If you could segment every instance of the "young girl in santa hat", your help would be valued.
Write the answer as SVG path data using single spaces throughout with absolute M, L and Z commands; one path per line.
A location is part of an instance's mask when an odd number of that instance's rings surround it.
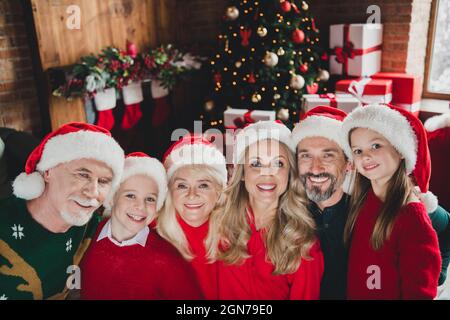
M 234 158 L 235 170 L 230 182 L 212 215 L 212 230 L 207 241 L 209 258 L 219 260 L 219 299 L 251 299 L 274 300 L 303 299 L 319 299 L 320 285 L 324 267 L 323 257 L 318 240 L 315 235 L 315 226 L 312 216 L 308 213 L 306 195 L 298 178 L 294 148 L 290 140 L 290 130 L 282 124 L 272 121 L 264 121 L 249 125 L 236 136 Z
M 148 227 L 155 217 L 157 212 L 163 205 L 167 191 L 167 180 L 164 168 L 158 160 L 149 157 L 143 153 L 132 153 L 125 160 L 124 172 L 119 187 L 111 193 L 110 199 L 106 201 L 105 206 L 111 217 L 102 222 L 81 264 L 82 280 L 81 299 L 92 299 L 112 300 L 121 299 L 162 299 L 166 300 L 201 299 L 202 295 L 192 270 L 175 248 L 159 236 L 156 231 Z
M 206 299 L 218 299 L 217 284 L 217 264 L 208 262 L 206 257 L 205 240 L 209 232 L 209 218 L 221 192 L 227 183 L 227 172 L 225 156 L 211 143 L 201 136 L 188 135 L 177 142 L 167 151 L 163 161 L 166 168 L 169 181 L 169 192 L 163 209 L 158 217 L 157 228 L 161 236 L 173 244 L 193 267 L 195 271 L 202 290 Z
M 430 160 L 425 131 L 420 121 L 409 112 L 393 106 L 383 105 L 371 105 L 354 109 L 343 122 L 343 135 L 347 142 L 346 153 L 356 166 L 357 174 L 351 201 L 351 207 L 344 235 L 346 242 L 350 244 L 347 293 L 349 299 L 432 299 L 436 297 L 441 261 L 437 237 L 427 213 L 436 210 L 438 200 L 427 190 L 430 174 Z M 414 188 L 414 182 L 418 187 Z

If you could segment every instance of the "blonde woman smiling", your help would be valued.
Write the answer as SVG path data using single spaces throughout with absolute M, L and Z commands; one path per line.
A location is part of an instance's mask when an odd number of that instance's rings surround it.
M 194 269 L 203 293 L 206 299 L 218 299 L 217 280 L 217 264 L 208 262 L 206 257 L 205 240 L 209 232 L 209 220 L 210 214 L 214 208 L 221 192 L 226 185 L 227 179 L 226 161 L 222 153 L 203 137 L 189 135 L 173 145 L 168 151 L 165 156 L 164 162 L 169 180 L 169 191 L 165 205 L 158 219 L 158 230 L 161 236 L 173 244 L 190 263 Z
M 207 241 L 209 258 L 213 261 L 217 259 L 219 271 L 218 279 L 220 299 L 260 299 L 264 300 L 319 299 L 321 278 L 324 270 L 323 258 L 319 243 L 315 236 L 314 222 L 306 207 L 306 196 L 298 178 L 296 162 L 290 141 L 290 130 L 281 123 L 266 121 L 250 125 L 237 135 L 235 153 L 235 172 L 216 209 L 212 214 L 211 223 L 212 230 Z

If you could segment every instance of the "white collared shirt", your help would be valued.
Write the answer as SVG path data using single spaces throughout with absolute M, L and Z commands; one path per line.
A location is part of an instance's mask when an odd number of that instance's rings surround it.
M 138 244 L 142 246 L 143 247 L 145 247 L 149 233 L 150 231 L 148 226 L 147 226 L 137 233 L 133 238 L 119 242 L 112 237 L 111 226 L 111 219 L 109 219 L 109 221 L 105 224 L 100 233 L 98 237 L 97 242 L 106 238 L 108 238 L 111 242 L 120 247 L 124 247 Z

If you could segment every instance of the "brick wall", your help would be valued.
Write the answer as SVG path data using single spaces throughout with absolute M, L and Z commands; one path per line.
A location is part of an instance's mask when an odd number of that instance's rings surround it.
M 0 0 L 0 126 L 14 128 L 20 130 L 27 131 L 39 135 L 41 131 L 41 123 L 34 77 L 28 38 L 25 26 L 22 7 L 20 1 L 14 0 Z

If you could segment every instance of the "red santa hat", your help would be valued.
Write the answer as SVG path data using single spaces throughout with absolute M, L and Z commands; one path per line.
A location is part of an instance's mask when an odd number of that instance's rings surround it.
M 278 121 L 259 121 L 248 126 L 241 130 L 236 136 L 234 151 L 234 164 L 242 163 L 243 158 L 246 148 L 257 142 L 267 140 L 275 140 L 284 143 L 291 151 L 295 152 L 295 147 L 292 142 L 291 137 L 291 131 L 285 125 Z
M 432 117 L 427 120 L 424 125 L 427 131 L 430 132 L 436 131 L 436 130 L 450 127 L 450 112 L 448 112 L 441 115 Z
M 226 161 L 224 156 L 220 150 L 215 147 L 212 143 L 202 136 L 190 134 L 175 142 L 164 155 L 163 162 L 167 172 L 168 179 L 170 179 L 177 170 L 184 166 L 197 164 L 209 166 L 217 172 L 217 177 L 224 187 L 227 183 L 227 176 Z
M 324 137 L 336 143 L 344 150 L 346 142 L 342 140 L 341 131 L 343 121 L 347 115 L 344 111 L 328 106 L 319 106 L 310 110 L 301 117 L 300 122 L 295 127 L 291 136 L 292 142 L 296 147 L 304 138 L 319 137 Z
M 117 186 L 121 177 L 124 163 L 124 152 L 117 142 L 113 139 L 109 131 L 101 127 L 89 124 L 75 122 L 64 125 L 60 128 L 46 136 L 43 140 L 32 152 L 27 160 L 25 167 L 25 172 L 21 173 L 13 182 L 13 193 L 19 198 L 30 200 L 40 197 L 44 191 L 45 187 L 44 179 L 42 175 L 44 172 L 61 164 L 80 159 L 93 159 L 104 163 L 110 167 L 113 172 L 113 176 L 112 187 Z
M 165 169 L 160 161 L 147 155 L 147 154 L 140 152 L 135 152 L 126 156 L 123 172 L 120 182 L 122 183 L 132 176 L 139 175 L 144 175 L 153 179 L 156 183 L 158 187 L 158 193 L 156 205 L 157 211 L 161 209 L 164 203 L 167 193 L 167 178 Z M 115 194 L 121 185 L 119 184 L 110 194 L 107 201 L 105 201 L 105 208 L 109 211 L 111 210 L 113 202 L 112 201 Z
M 408 111 L 391 105 L 379 104 L 375 104 L 356 108 L 346 118 L 343 123 L 343 138 L 346 142 L 345 149 L 347 156 L 351 159 L 353 158 L 351 148 L 349 144 L 349 135 L 351 131 L 356 128 L 365 128 L 373 130 L 385 137 L 400 154 L 404 157 L 405 161 L 407 174 L 413 174 L 421 193 L 420 197 L 428 212 L 432 212 L 436 210 L 438 203 L 436 196 L 428 191 L 431 172 L 431 162 L 426 133 L 425 129 L 420 120 Z

